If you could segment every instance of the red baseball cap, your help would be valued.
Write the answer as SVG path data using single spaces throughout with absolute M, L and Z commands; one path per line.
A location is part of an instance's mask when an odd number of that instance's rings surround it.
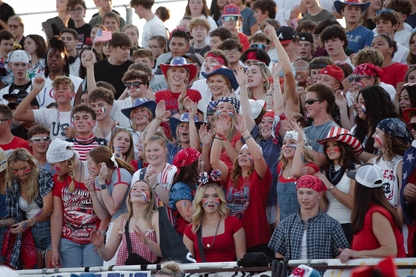
M 328 75 L 336 79 L 340 84 L 340 89 L 342 89 L 344 88 L 342 82 L 344 79 L 344 74 L 341 68 L 335 65 L 328 65 L 320 71 L 319 74 L 323 74 Z

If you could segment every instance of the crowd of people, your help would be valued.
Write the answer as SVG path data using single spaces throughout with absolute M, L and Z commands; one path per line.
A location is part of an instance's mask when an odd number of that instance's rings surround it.
M 0 246 L 0 262 L 17 269 L 160 263 L 165 258 L 159 242 L 167 235 L 159 226 L 158 206 L 163 206 L 174 231 L 197 262 L 235 261 L 250 252 L 262 252 L 271 257 L 286 257 L 290 259 L 341 259 L 342 263 L 354 258 L 415 257 L 416 171 L 416 38 L 412 30 L 416 25 L 416 0 L 325 1 L 307 0 L 290 1 L 272 0 L 213 0 L 209 9 L 205 0 L 189 0 L 183 18 L 174 30 L 167 30 L 163 22 L 169 19 L 169 10 L 163 7 L 152 13 L 153 0 L 131 0 L 130 5 L 137 15 L 146 21 L 142 34 L 112 9 L 112 0 L 95 0 L 99 11 L 87 24 L 85 20 L 86 4 L 83 0 L 56 0 L 58 16 L 43 23 L 48 42 L 39 34 L 24 35 L 24 23 L 7 4 L 0 1 L 0 9 L 10 11 L 0 15 Z M 335 18 L 345 18 L 345 28 Z

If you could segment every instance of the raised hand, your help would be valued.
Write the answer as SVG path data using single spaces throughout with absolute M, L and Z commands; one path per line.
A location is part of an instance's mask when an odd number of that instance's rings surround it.
M 101 184 L 104 184 L 108 174 L 108 170 L 107 165 L 103 162 L 102 161 L 100 171 L 98 176 L 99 180 L 100 185 Z
M 347 107 L 348 102 L 342 91 L 338 90 L 337 90 L 334 95 L 335 97 L 335 101 L 336 105 L 340 108 L 345 107 Z
M 91 66 L 93 66 L 96 61 L 96 59 L 95 55 L 92 50 L 84 50 L 82 55 L 81 58 L 81 62 L 84 67 L 87 68 Z
M 37 95 L 40 91 L 41 91 L 45 84 L 45 78 L 41 76 L 36 76 L 38 77 L 35 77 L 32 83 L 32 91 L 35 91 Z
M 243 67 L 240 64 L 234 72 L 235 78 L 236 76 L 237 83 L 238 83 L 240 87 L 245 86 L 247 83 L 247 76 L 245 72 Z
M 197 110 L 198 108 L 196 103 L 191 100 L 188 97 L 186 98 L 190 100 L 188 101 L 187 102 L 187 109 L 189 113 L 189 119 L 194 119 L 197 114 Z
M 217 119 L 216 124 L 216 126 L 217 132 L 223 135 L 226 135 L 227 132 L 231 126 L 231 122 L 229 119 L 228 115 L 220 114 Z
M 241 134 L 246 128 L 246 124 L 244 116 L 241 114 L 239 114 L 235 117 L 237 117 L 237 123 L 235 125 L 236 130 L 240 132 Z
M 271 25 L 267 23 L 264 22 L 265 26 L 263 33 L 272 41 L 274 41 L 274 39 L 277 39 L 277 36 L 275 28 Z
M 275 63 L 273 63 L 272 70 L 272 74 L 273 78 L 278 80 L 280 76 L 280 73 L 286 62 L 285 59 L 281 58 L 282 59 L 279 59 L 277 64 Z
M 157 105 L 156 107 L 155 114 L 156 119 L 160 120 L 162 121 L 165 116 L 166 112 L 166 109 L 165 100 L 161 100 Z
M 202 124 L 199 130 L 199 134 L 200 140 L 203 145 L 211 145 L 212 139 L 212 137 L 209 131 L 208 132 L 208 128 L 207 124 Z

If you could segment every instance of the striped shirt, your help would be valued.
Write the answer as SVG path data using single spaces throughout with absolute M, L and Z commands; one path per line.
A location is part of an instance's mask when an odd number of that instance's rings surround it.
M 93 141 L 92 139 L 92 142 L 87 144 L 82 144 L 74 138 L 67 139 L 66 141 L 71 142 L 74 144 L 72 148 L 79 154 L 79 160 L 82 161 L 86 161 L 86 157 L 87 153 L 93 149 L 98 146 L 106 146 L 106 142 L 108 142 L 104 139 L 95 137 Z

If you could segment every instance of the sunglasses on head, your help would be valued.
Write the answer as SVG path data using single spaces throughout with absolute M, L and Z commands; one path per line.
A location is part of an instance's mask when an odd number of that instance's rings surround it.
M 320 102 L 322 100 L 316 99 L 309 99 L 305 101 L 305 104 L 312 105 L 316 102 Z
M 258 44 L 251 44 L 249 48 L 255 48 L 263 50 L 265 50 L 267 46 L 264 44 L 256 43 Z
M 320 69 L 327 67 L 326 66 L 328 65 L 324 63 L 312 63 L 309 65 L 311 69 L 321 68 Z
M 355 82 L 359 82 L 362 80 L 360 79 L 367 78 L 368 78 L 368 76 L 356 75 L 350 75 L 348 78 L 348 79 L 350 83 Z
M 224 21 L 229 22 L 236 22 L 238 20 L 238 16 L 225 16 L 223 17 Z
M 139 81 L 135 81 L 133 82 L 128 82 L 124 83 L 125 87 L 129 88 L 133 85 L 134 87 L 139 88 L 141 84 L 142 86 L 144 83 Z
M 407 126 L 409 130 L 413 130 L 412 129 L 416 130 L 416 123 L 407 123 Z
M 393 13 L 393 10 L 391 9 L 384 9 L 376 11 L 376 15 L 382 14 L 386 14 Z
M 50 142 L 51 139 L 50 136 L 45 136 L 43 137 L 33 137 L 29 140 L 32 142 L 36 143 L 40 143 L 41 141 L 44 142 Z

